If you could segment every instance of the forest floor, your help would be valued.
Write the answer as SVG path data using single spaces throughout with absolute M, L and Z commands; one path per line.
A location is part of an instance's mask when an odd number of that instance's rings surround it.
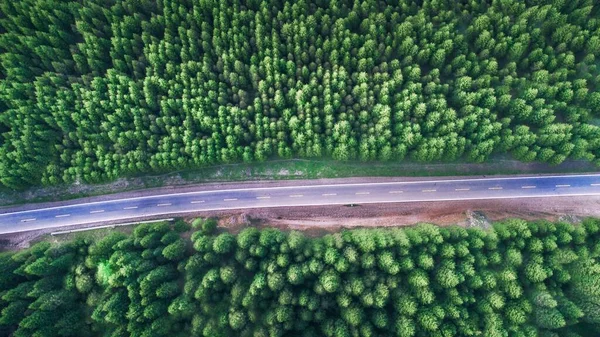
M 184 215 L 188 221 L 196 217 L 219 217 L 219 227 L 235 233 L 248 226 L 263 227 L 275 227 L 284 230 L 300 230 L 312 236 L 333 232 L 348 228 L 407 226 L 422 223 L 431 223 L 442 226 L 453 225 L 471 227 L 488 228 L 491 222 L 512 218 L 519 218 L 529 220 L 544 219 L 554 221 L 564 221 L 575 223 L 586 217 L 600 217 L 600 196 L 536 198 L 437 202 L 371 204 L 350 207 L 340 206 L 292 207 L 206 212 Z M 30 242 L 48 238 L 53 241 L 69 239 L 78 235 L 101 237 L 109 230 L 129 231 L 132 227 L 119 227 L 115 229 L 105 229 L 75 234 L 62 235 L 58 237 L 50 237 L 48 233 L 64 229 L 60 228 L 4 235 L 0 239 L 0 249 L 19 249 L 29 246 Z M 67 229 L 79 228 L 72 226 Z
M 384 178 L 397 177 L 406 181 L 406 177 L 467 176 L 521 174 L 573 173 L 592 172 L 598 171 L 598 167 L 589 162 L 579 161 L 567 161 L 554 167 L 543 163 L 525 163 L 500 156 L 483 163 L 468 163 L 460 162 L 438 163 L 390 162 L 343 162 L 327 160 L 274 160 L 261 163 L 220 165 L 159 175 L 149 175 L 119 179 L 113 182 L 101 184 L 85 184 L 81 183 L 61 186 L 31 188 L 23 191 L 13 191 L 0 188 L 0 206 L 4 206 L 67 200 L 97 196 L 108 197 L 112 194 L 122 194 L 143 195 L 148 191 L 160 190 L 173 192 L 177 190 L 191 188 L 210 188 L 214 185 L 222 186 L 245 185 L 251 183 L 265 184 L 274 182 L 293 181 L 307 183 L 302 180 L 314 179 L 318 182 L 335 178 L 379 177 Z M 230 181 L 236 184 L 225 184 Z

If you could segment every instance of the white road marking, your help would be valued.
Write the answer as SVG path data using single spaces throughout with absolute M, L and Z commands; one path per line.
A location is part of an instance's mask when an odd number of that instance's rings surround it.
M 298 197 L 303 197 L 303 195 L 299 194 L 295 194 L 297 195 L 289 195 L 289 197 L 297 198 Z
M 139 207 L 135 206 L 128 206 L 130 207 L 126 207 L 122 208 L 125 210 L 136 209 Z
M 57 218 L 68 217 L 71 215 L 69 214 L 63 214 L 62 215 L 58 215 L 54 216 Z
M 270 199 L 270 196 L 258 196 L 260 197 L 256 197 L 256 199 Z
M 487 189 L 491 190 L 501 190 L 504 188 L 500 187 L 491 187 Z
M 29 222 L 34 221 L 37 219 L 35 218 L 30 218 L 28 219 L 24 219 L 20 221 L 22 222 Z
M 206 201 L 202 200 L 195 200 L 190 202 L 192 204 L 204 203 Z
M 104 210 L 96 210 L 88 212 L 91 214 L 100 213 L 104 212 Z
M 171 206 L 173 204 L 169 203 L 161 203 L 157 204 L 157 207 Z
M 418 202 L 460 201 L 461 200 L 495 200 L 504 199 L 527 198 L 547 198 L 583 196 L 600 196 L 600 193 L 596 192 L 592 192 L 590 193 L 581 193 L 559 194 L 554 193 L 550 194 L 530 195 L 491 196 L 487 197 L 459 197 L 436 199 L 435 200 L 427 199 L 397 200 L 392 202 L 409 202 L 413 203 Z M 20 232 L 37 229 L 42 229 L 60 227 L 65 225 L 60 223 L 56 223 L 51 225 L 24 229 L 18 229 L 15 231 L 5 231 L 0 228 L 0 234 L 4 234 Z M 203 211 L 217 211 L 228 210 L 251 209 L 256 208 L 256 206 L 251 206 L 224 207 L 216 208 L 204 209 Z M 343 205 L 347 203 L 347 201 L 332 201 L 325 203 L 318 203 L 302 204 L 302 206 L 315 206 L 338 205 Z M 165 214 L 160 212 L 132 216 L 130 215 L 114 220 L 134 219 L 140 217 L 161 216 Z M 378 200 L 372 201 L 368 200 L 360 203 L 362 204 L 374 204 L 381 203 L 383 202 Z M 174 214 L 185 213 L 189 213 L 189 210 L 176 210 L 168 212 Z M 260 208 L 272 208 L 283 207 L 280 205 L 264 205 Z M 71 225 L 76 225 L 87 224 L 87 222 L 78 222 Z
M 591 186 L 600 186 L 600 183 L 593 183 L 591 184 L 589 185 Z
M 322 194 L 322 196 L 335 196 L 338 194 L 334 193 L 324 193 L 326 194 Z
M 555 187 L 559 188 L 566 187 L 570 187 L 571 185 L 566 184 L 563 184 L 559 185 L 555 185 Z
M 226 201 L 236 201 L 239 199 L 235 198 L 227 198 L 222 200 Z
M 526 186 L 521 186 L 522 189 L 535 189 L 536 187 L 537 186 L 528 185 Z
M 469 188 L 459 188 L 455 189 L 455 191 L 468 191 L 471 189 Z
M 396 194 L 403 193 L 403 191 L 389 191 L 390 194 Z
M 371 193 L 369 192 L 357 192 L 354 194 L 359 195 L 368 195 Z
M 356 186 L 365 186 L 370 187 L 374 185 L 405 185 L 425 183 L 465 182 L 482 181 L 527 180 L 525 179 L 538 180 L 545 180 L 555 178 L 576 178 L 589 177 L 600 178 L 600 174 L 575 174 L 571 175 L 526 176 L 495 178 L 454 179 L 436 180 L 420 180 L 404 182 L 391 182 L 369 183 L 339 184 L 317 185 L 288 186 L 276 187 L 247 188 L 224 190 L 216 190 L 176 193 L 139 197 L 127 198 L 104 201 L 99 201 L 61 206 L 50 207 L 21 211 L 0 214 L 1 217 L 24 213 L 37 212 L 44 210 L 61 209 L 76 207 L 87 205 L 114 203 L 128 201 L 185 195 L 201 195 L 210 193 L 240 191 L 277 190 L 303 188 L 341 187 Z
M 425 189 L 427 190 L 423 190 L 421 191 L 425 193 L 430 192 L 436 192 L 436 190 L 434 189 Z

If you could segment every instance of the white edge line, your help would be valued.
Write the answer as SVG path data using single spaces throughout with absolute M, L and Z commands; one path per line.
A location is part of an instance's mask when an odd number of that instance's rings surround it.
M 559 197 L 588 196 L 600 196 L 600 192 L 594 193 L 572 194 L 529 195 L 520 195 L 473 198 L 449 198 L 430 200 L 432 199 L 414 200 L 403 200 L 381 201 L 372 201 L 360 202 L 359 204 L 393 203 L 426 202 L 453 201 L 480 200 L 508 199 L 523 198 L 536 198 Z M 231 207 L 207 209 L 201 211 L 193 210 L 174 211 L 161 213 L 152 213 L 135 216 L 105 220 L 106 221 L 117 221 L 127 219 L 132 219 L 141 217 L 160 216 L 168 214 L 174 214 L 191 213 L 211 211 L 228 210 L 242 209 L 263 208 L 292 207 L 320 206 L 341 205 L 347 204 L 347 202 L 334 202 L 318 204 L 311 203 L 296 205 L 250 206 Z M 85 222 L 80 222 L 66 225 L 64 224 L 55 224 L 50 226 L 29 228 L 17 231 L 9 232 L 0 231 L 0 234 L 6 234 L 51 228 L 89 224 Z M 141 222 L 133 222 L 133 224 L 139 223 Z
M 78 207 L 87 205 L 102 204 L 135 200 L 149 199 L 167 197 L 171 197 L 185 195 L 213 193 L 262 190 L 293 189 L 309 188 L 332 187 L 357 186 L 390 185 L 400 185 L 426 183 L 462 182 L 469 181 L 469 182 L 497 180 L 512 180 L 535 179 L 540 180 L 544 179 L 561 178 L 594 177 L 600 177 L 600 174 L 582 174 L 580 175 L 548 176 L 533 176 L 511 177 L 487 178 L 459 179 L 433 180 L 425 180 L 402 182 L 359 183 L 347 184 L 310 185 L 298 186 L 263 187 L 253 188 L 218 190 L 197 191 L 189 192 L 156 195 L 140 197 L 117 199 L 59 206 L 43 208 L 0 214 L 0 217 L 10 215 L 46 210 L 74 207 Z

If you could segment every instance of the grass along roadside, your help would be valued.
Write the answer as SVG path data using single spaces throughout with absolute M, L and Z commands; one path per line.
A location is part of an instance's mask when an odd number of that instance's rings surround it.
M 244 164 L 246 163 L 220 165 L 156 175 L 150 175 L 122 178 L 110 183 L 98 184 L 78 184 L 31 188 L 23 191 L 0 190 L 0 206 L 17 205 L 31 203 L 65 200 L 168 186 L 180 186 L 205 183 L 268 180 L 283 180 L 306 179 L 359 177 L 404 177 L 503 175 L 512 174 L 577 173 L 598 171 L 598 167 L 586 161 L 568 161 L 556 166 L 540 163 L 525 163 L 502 157 L 497 157 L 485 163 L 435 163 L 395 162 L 342 162 L 330 160 L 307 160 L 303 159 L 281 160 L 273 160 L 260 163 Z

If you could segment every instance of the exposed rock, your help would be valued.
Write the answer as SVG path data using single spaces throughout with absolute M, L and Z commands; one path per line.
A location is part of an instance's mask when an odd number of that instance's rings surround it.
M 491 224 L 483 212 L 467 210 L 466 213 L 467 218 L 466 221 L 466 226 L 472 228 L 479 228 L 486 229 L 490 228 Z

